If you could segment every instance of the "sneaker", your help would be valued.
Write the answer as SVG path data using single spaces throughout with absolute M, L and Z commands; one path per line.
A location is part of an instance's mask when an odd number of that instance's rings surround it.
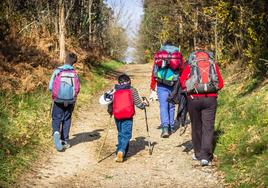
M 60 134 L 57 130 L 56 133 L 55 131 L 53 135 L 54 139 L 54 143 L 55 147 L 58 151 L 62 151 L 63 147 L 60 139 Z
M 169 136 L 168 128 L 166 127 L 165 126 L 162 130 L 161 137 L 164 138 L 168 138 Z
M 192 156 L 192 160 L 198 161 L 196 160 L 198 160 L 193 152 Z
M 204 159 L 202 159 L 200 163 L 201 163 L 201 166 L 208 166 L 209 162 L 208 160 Z
M 71 145 L 66 141 L 62 141 L 62 145 L 64 149 L 67 149 L 71 147 Z
M 122 151 L 118 151 L 117 153 L 116 162 L 123 162 L 123 159 L 124 155 Z

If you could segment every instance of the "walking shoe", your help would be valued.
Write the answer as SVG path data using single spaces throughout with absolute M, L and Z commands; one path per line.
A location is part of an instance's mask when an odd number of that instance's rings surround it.
M 53 135 L 54 139 L 54 143 L 55 147 L 58 151 L 62 151 L 63 147 L 60 139 L 60 133 L 57 131 L 55 131 Z
M 176 131 L 175 127 L 171 127 L 170 130 L 170 131 L 173 135 Z
M 161 137 L 164 138 L 168 138 L 169 136 L 168 128 L 166 127 L 165 126 L 162 130 Z
M 71 145 L 66 141 L 62 141 L 62 145 L 64 149 L 67 149 L 71 147 Z
M 192 160 L 196 160 L 197 161 L 198 160 L 193 152 L 192 156 Z
M 116 162 L 123 162 L 123 157 L 124 155 L 122 151 L 118 151 L 117 153 Z
M 201 163 L 201 166 L 208 166 L 209 162 L 208 160 L 204 159 L 202 159 L 200 163 Z

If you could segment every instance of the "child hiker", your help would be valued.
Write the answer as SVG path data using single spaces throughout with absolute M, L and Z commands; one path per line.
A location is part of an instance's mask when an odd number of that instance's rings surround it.
M 118 77 L 118 84 L 116 84 L 114 88 L 116 90 L 113 94 L 113 103 L 109 104 L 108 108 L 112 109 L 112 113 L 114 116 L 118 132 L 118 142 L 116 152 L 117 157 L 116 158 L 116 162 L 123 162 L 124 158 L 125 158 L 129 148 L 129 142 L 132 136 L 133 117 L 135 113 L 135 110 L 134 105 L 140 109 L 144 109 L 146 104 L 146 102 L 141 100 L 137 90 L 133 87 L 131 85 L 131 81 L 129 76 L 125 74 L 123 74 Z
M 77 74 L 74 69 L 73 65 L 77 62 L 77 56 L 73 53 L 68 53 L 66 56 L 64 65 L 57 68 L 54 72 L 50 80 L 49 85 L 49 89 L 52 93 L 52 98 L 53 102 L 52 107 L 52 125 L 54 141 L 55 148 L 59 151 L 61 151 L 70 147 L 69 140 L 69 133 L 71 125 L 71 120 L 72 114 L 76 100 L 78 94 L 80 89 L 80 86 Z

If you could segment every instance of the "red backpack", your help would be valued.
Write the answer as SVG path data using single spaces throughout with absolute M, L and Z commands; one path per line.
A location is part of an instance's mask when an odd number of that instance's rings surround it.
M 175 70 L 179 68 L 182 62 L 182 57 L 180 52 L 178 51 L 177 51 L 170 53 L 164 50 L 161 50 L 154 54 L 154 63 L 160 68 L 168 67 L 172 69 L 173 70 Z
M 216 65 L 212 52 L 198 51 L 191 53 L 189 60 L 190 69 L 190 75 L 189 79 L 186 80 L 186 84 L 187 92 L 191 94 L 195 94 L 200 93 L 200 94 L 213 93 L 217 92 L 219 90 L 218 85 L 218 75 L 216 71 Z
M 114 94 L 113 103 L 113 114 L 115 118 L 115 119 L 119 120 L 132 118 L 133 117 L 135 113 L 134 102 L 131 89 L 119 89 L 121 90 L 117 90 Z

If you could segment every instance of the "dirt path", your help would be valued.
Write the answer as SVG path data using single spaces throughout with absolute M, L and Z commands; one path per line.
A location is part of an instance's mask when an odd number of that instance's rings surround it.
M 64 152 L 56 152 L 51 155 L 50 159 L 44 164 L 33 174 L 23 180 L 19 187 L 121 187 L 220 187 L 224 185 L 218 181 L 216 177 L 216 172 L 214 167 L 199 167 L 197 162 L 191 160 L 191 150 L 189 153 L 190 139 L 190 129 L 189 127 L 184 135 L 180 136 L 178 131 L 167 139 L 160 138 L 159 122 L 159 111 L 157 102 L 151 103 L 150 109 L 147 109 L 151 140 L 154 144 L 153 155 L 149 155 L 147 146 L 145 121 L 143 111 L 137 109 L 134 121 L 133 135 L 130 145 L 130 149 L 127 160 L 123 163 L 116 163 L 114 160 L 115 156 L 113 155 L 99 163 L 97 157 L 99 149 L 104 139 L 108 126 L 109 118 L 105 107 L 98 105 L 98 95 L 89 107 L 85 108 L 79 113 L 79 117 L 71 129 L 71 141 L 72 147 Z M 150 65 L 132 65 L 126 67 L 125 72 L 132 76 L 132 85 L 138 88 L 141 96 L 149 96 Z M 117 137 L 117 132 L 113 122 L 112 128 L 110 129 L 107 140 L 102 152 L 101 159 L 112 153 L 115 149 Z

